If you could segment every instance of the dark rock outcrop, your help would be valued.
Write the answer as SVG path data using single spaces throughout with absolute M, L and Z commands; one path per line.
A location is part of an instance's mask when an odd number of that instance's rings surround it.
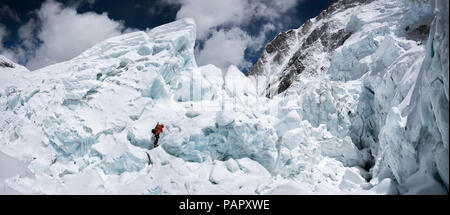
M 283 93 L 287 89 L 288 89 L 298 76 L 305 72 L 314 75 L 321 71 L 326 70 L 327 66 L 325 65 L 320 68 L 311 67 L 317 62 L 324 59 L 319 58 L 315 53 L 329 53 L 328 58 L 331 58 L 332 53 L 346 41 L 353 33 L 348 31 L 343 23 L 339 23 L 338 21 L 331 19 L 333 15 L 346 9 L 357 6 L 361 4 L 371 2 L 362 0 L 337 0 L 315 18 L 307 20 L 299 29 L 293 29 L 279 34 L 268 44 L 258 60 L 254 64 L 247 76 L 258 76 L 263 78 L 255 78 L 255 80 L 264 83 L 256 83 L 259 95 L 264 95 L 269 98 L 277 94 Z
M 7 68 L 14 68 L 14 65 L 8 62 L 6 62 L 0 61 L 0 67 Z

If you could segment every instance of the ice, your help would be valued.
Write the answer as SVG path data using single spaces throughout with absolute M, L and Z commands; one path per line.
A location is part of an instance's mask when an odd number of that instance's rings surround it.
M 297 112 L 298 111 L 293 110 L 289 112 L 284 118 L 280 119 L 280 122 L 277 124 L 276 125 L 277 130 L 280 136 L 283 136 L 284 133 L 291 130 L 291 129 L 298 128 L 300 125 L 301 119 Z
M 28 73 L 29 71 L 27 68 L 11 60 L 0 54 L 0 70 L 2 74 L 2 78 L 3 78 L 2 82 L 0 82 L 2 84 L 6 83 L 9 80 L 6 78 L 13 76 L 17 77 L 18 74 L 16 73 Z
M 365 148 L 369 148 L 374 159 L 375 165 L 372 171 L 373 176 L 383 175 L 385 171 L 391 171 L 395 179 L 400 186 L 411 187 L 418 187 L 407 182 L 411 176 L 425 171 L 427 176 L 420 179 L 425 183 L 434 184 L 434 180 L 442 180 L 448 189 L 448 164 L 437 162 L 431 151 L 439 150 L 440 160 L 448 160 L 448 151 L 444 149 L 448 141 L 448 130 L 442 131 L 448 128 L 448 97 L 446 97 L 444 82 L 435 80 L 444 80 L 448 73 L 441 69 L 444 65 L 439 58 L 434 56 L 448 56 L 448 48 L 443 50 L 443 54 L 433 49 L 432 38 L 439 34 L 448 34 L 448 31 L 436 32 L 437 20 L 443 20 L 439 17 L 448 15 L 447 3 L 436 3 L 436 8 L 442 8 L 441 14 L 435 17 L 432 24 L 430 5 L 421 3 L 415 5 L 406 1 L 402 3 L 408 10 L 407 16 L 402 17 L 396 25 L 398 30 L 379 31 L 374 29 L 366 29 L 365 33 L 370 32 L 372 43 L 362 43 L 364 39 L 354 43 L 359 45 L 358 51 L 366 47 L 374 47 L 370 53 L 370 59 L 364 58 L 365 54 L 359 58 L 352 51 L 349 58 L 342 57 L 345 50 L 351 49 L 347 43 L 333 55 L 331 67 L 328 72 L 333 79 L 346 81 L 360 78 L 363 84 L 363 90 L 359 100 L 356 118 L 352 118 L 351 133 L 353 141 Z M 431 26 L 430 36 L 426 45 L 422 47 L 420 42 L 415 43 L 410 40 L 419 40 L 415 36 L 407 35 L 410 41 L 398 36 L 401 31 L 400 26 L 411 28 L 417 27 L 421 24 Z M 353 29 L 364 28 L 364 24 L 357 17 L 353 17 L 347 27 Z M 366 65 L 362 73 L 354 73 L 352 69 L 357 68 L 364 64 Z M 448 26 L 448 19 L 446 18 L 439 24 Z M 439 193 L 431 187 L 427 192 L 432 193 Z M 421 20 L 420 24 L 413 24 L 412 20 Z M 448 39 L 439 39 L 443 41 L 448 43 Z M 379 44 L 375 46 L 368 46 L 368 44 Z M 398 192 L 403 193 L 408 191 L 401 190 Z M 352 36 L 349 43 L 354 41 Z M 418 14 L 411 11 L 420 11 Z M 435 85 L 431 87 L 433 80 Z
M 225 163 L 227 170 L 231 172 L 235 172 L 240 169 L 239 168 L 239 167 L 237 162 L 233 159 L 228 159 Z
M 301 140 L 298 135 L 301 131 L 301 128 L 295 128 L 297 129 L 290 130 L 284 133 L 284 134 L 282 137 L 282 146 L 286 147 L 287 149 L 292 150 L 297 147 L 299 146 L 300 139 Z
M 398 194 L 397 188 L 396 187 L 392 179 L 388 178 L 384 179 L 371 189 L 373 191 L 377 194 L 384 195 L 394 195 Z
M 27 175 L 31 175 L 25 164 L 7 155 L 2 152 L 0 152 L 0 184 L 1 194 L 21 194 L 16 191 L 3 182 L 4 180 L 17 175 L 21 175 L 23 176 Z
M 289 150 L 304 151 L 307 149 L 318 152 L 322 155 L 335 158 L 340 161 L 349 166 L 360 165 L 364 164 L 363 163 L 362 157 L 361 153 L 351 141 L 349 137 L 342 139 L 337 138 L 327 131 L 326 130 L 325 126 L 320 126 L 316 128 L 306 121 L 301 121 L 299 128 L 290 131 L 283 135 L 282 141 L 282 145 L 287 147 Z M 300 152 L 301 154 L 306 153 L 304 152 Z
M 9 155 L 27 168 L 28 173 L 1 174 L 0 185 L 8 187 L 6 192 L 17 192 L 29 194 L 444 194 L 448 192 L 448 2 L 436 1 L 434 17 L 428 3 L 412 4 L 394 1 L 375 1 L 358 6 L 367 16 L 344 10 L 336 16 L 352 34 L 334 53 L 311 53 L 317 56 L 317 61 L 308 62 L 308 68 L 320 70 L 316 75 L 302 73 L 283 94 L 272 92 L 269 100 L 261 91 L 267 89 L 265 80 L 255 81 L 263 76 L 247 77 L 234 65 L 223 71 L 214 65 L 196 66 L 194 51 L 196 26 L 192 19 L 183 19 L 153 29 L 149 32 L 132 32 L 108 39 L 90 48 L 74 59 L 56 64 L 31 72 L 3 57 L 0 61 L 9 62 L 16 67 L 0 68 L 0 154 L 0 159 Z M 430 35 L 426 43 L 404 31 L 406 25 L 415 30 L 412 20 L 430 20 L 423 23 L 431 26 Z M 159 147 L 153 148 L 154 139 L 151 130 L 157 123 L 165 123 Z M 286 64 L 280 55 L 279 65 L 268 65 L 266 72 Z M 297 48 L 296 36 L 287 40 L 292 49 Z M 284 57 L 295 54 L 290 49 Z M 324 24 L 325 20 L 313 25 Z
M 435 50 L 435 46 L 444 47 L 441 42 L 448 44 L 448 40 L 441 37 L 448 32 L 444 31 L 436 33 L 431 26 L 430 37 L 426 45 L 416 36 L 410 34 L 404 35 L 405 27 L 417 28 L 421 25 L 436 25 L 438 19 L 441 26 L 448 26 L 448 19 L 443 17 L 448 14 L 447 3 L 436 3 L 435 11 L 440 11 L 442 15 L 436 17 L 432 24 L 430 5 L 421 3 L 413 4 L 406 1 L 402 3 L 392 3 L 393 8 L 400 6 L 407 8 L 407 14 L 399 19 L 383 20 L 396 22 L 392 25 L 382 27 L 368 17 L 361 18 L 353 14 L 347 28 L 354 32 L 350 38 L 332 55 L 330 67 L 327 72 L 333 87 L 326 86 L 330 82 L 325 78 L 320 80 L 320 85 L 314 85 L 313 79 L 305 76 L 292 86 L 284 96 L 296 95 L 304 108 L 299 114 L 315 128 L 327 129 L 330 137 L 336 136 L 340 138 L 331 142 L 345 141 L 346 145 L 354 143 L 360 150 L 349 150 L 361 153 L 360 158 L 366 166 L 375 165 L 370 171 L 374 178 L 384 175 L 395 179 L 371 190 L 385 194 L 396 194 L 396 183 L 406 187 L 417 187 L 411 183 L 406 183 L 409 177 L 419 172 L 425 172 L 428 176 L 420 179 L 431 184 L 438 180 L 448 187 L 448 164 L 444 161 L 448 160 L 448 104 L 447 89 L 443 80 L 448 80 L 448 73 L 444 68 L 448 67 L 448 60 L 439 56 L 448 56 L 448 49 L 441 48 L 443 55 Z M 299 142 L 320 142 L 321 138 L 312 133 L 305 135 L 298 135 Z M 291 150 L 297 147 L 289 131 L 281 146 Z M 339 144 L 331 147 L 322 147 L 321 150 L 331 157 L 338 155 Z M 280 152 L 280 161 L 291 163 L 292 154 L 282 148 Z M 345 94 L 350 99 L 343 105 L 337 105 Z M 412 24 L 412 20 L 420 20 L 420 24 Z M 434 194 L 434 188 L 424 189 Z M 338 121 L 332 114 L 337 111 Z M 291 131 L 302 133 L 301 128 Z M 308 127 L 308 124 L 301 124 L 300 128 Z M 437 34 L 442 38 L 432 39 Z M 352 90 L 347 90 L 351 85 L 355 85 Z M 320 135 L 328 132 L 320 131 Z M 346 112 L 341 107 L 347 107 Z M 404 188 L 399 193 L 406 192 Z M 359 156 L 350 156 L 354 159 Z M 311 137 L 318 138 L 313 141 Z M 316 89 L 328 89 L 323 91 Z M 350 141 L 346 135 L 350 135 Z M 333 94 L 329 95 L 330 90 Z
M 447 192 L 445 188 L 432 177 L 419 171 L 419 172 L 416 173 L 412 175 L 402 184 L 399 187 L 400 192 L 406 195 L 445 195 Z
M 170 62 L 174 59 L 182 65 L 172 65 L 176 68 L 180 68 L 190 63 L 194 69 L 195 63 L 193 56 L 193 43 L 195 39 L 194 24 L 188 20 L 181 20 L 165 27 L 155 28 L 148 35 L 143 32 L 136 32 L 109 39 L 91 48 L 72 60 L 23 75 L 22 82 L 10 82 L 1 88 L 7 91 L 7 97 L 2 97 L 2 104 L 6 103 L 7 111 L 16 111 L 17 116 L 11 115 L 11 125 L 5 124 L 2 131 L 2 146 L 8 142 L 15 142 L 7 147 L 12 149 L 22 144 L 34 144 L 33 148 L 43 147 L 50 152 L 49 156 L 39 155 L 39 150 L 24 150 L 20 153 L 10 149 L 10 154 L 26 159 L 35 158 L 28 167 L 37 174 L 47 174 L 56 178 L 74 174 L 81 174 L 88 169 L 95 169 L 103 174 L 119 174 L 141 170 L 148 165 L 148 159 L 142 148 L 147 149 L 153 145 L 150 136 L 150 123 L 156 123 L 156 119 L 144 123 L 141 118 L 148 118 L 147 111 L 158 101 L 171 99 L 170 85 L 163 78 L 164 70 L 155 70 L 155 64 L 146 64 L 154 62 Z M 168 30 L 173 33 L 174 39 L 163 38 L 160 33 Z M 152 57 L 154 45 L 167 47 L 158 51 L 158 56 Z M 42 126 L 42 130 L 24 125 Z M 32 133 L 37 141 L 29 141 Z M 184 75 L 179 71 L 175 71 L 180 76 Z M 34 81 L 37 76 L 42 80 Z M 21 114 L 27 114 L 22 119 Z M 45 81 L 46 85 L 39 85 Z M 31 145 L 25 148 L 32 149 Z
M 225 75 L 224 81 L 225 83 L 225 88 L 230 96 L 231 97 L 238 97 L 242 100 L 242 95 L 250 97 L 250 98 L 255 96 L 256 94 L 256 90 L 252 82 L 247 78 L 245 76 L 237 67 L 232 65 L 228 69 Z
M 252 120 L 248 116 L 235 112 L 229 112 L 219 111 L 216 115 L 215 124 L 201 129 L 200 133 L 192 134 L 182 140 L 169 141 L 164 147 L 169 153 L 183 158 L 189 161 L 200 162 L 211 159 L 215 159 L 224 160 L 230 158 L 239 159 L 245 157 L 250 157 L 257 161 L 270 170 L 273 168 L 276 159 L 277 153 L 275 145 L 277 136 L 273 128 L 265 124 L 264 121 Z
M 329 71 L 330 77 L 337 80 L 353 80 L 358 79 L 364 74 L 369 71 L 368 65 L 363 59 L 367 56 L 371 55 L 378 49 L 379 43 L 374 39 L 372 35 L 369 35 L 364 38 L 350 45 L 342 47 L 342 49 L 338 49 L 333 56 L 331 61 L 331 65 Z
M 387 36 L 380 44 L 380 45 L 374 53 L 372 61 L 375 62 L 374 66 L 373 66 L 371 75 L 377 75 L 379 76 L 384 74 L 377 74 L 379 73 L 386 70 L 387 67 L 391 65 L 396 58 L 402 53 L 402 49 L 397 45 L 391 37 Z
M 154 79 L 150 89 L 150 97 L 153 99 L 157 99 L 167 97 L 170 95 L 168 91 L 167 87 L 162 79 L 158 77 Z

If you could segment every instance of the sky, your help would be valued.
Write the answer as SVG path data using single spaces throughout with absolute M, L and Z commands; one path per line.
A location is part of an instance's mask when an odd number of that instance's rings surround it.
M 19 0 L 3 0 L 0 4 L 0 53 L 32 70 L 56 63 L 72 59 L 95 44 L 110 37 L 139 30 L 148 31 L 157 26 L 183 18 L 194 18 L 197 25 L 197 38 L 195 50 L 196 61 L 199 66 L 212 63 L 223 70 L 232 64 L 237 66 L 245 73 L 250 69 L 253 63 L 257 60 L 265 46 L 269 42 L 280 32 L 299 27 L 307 20 L 316 16 L 330 5 L 333 0 L 190 0 L 152 0 L 148 1 L 130 0 L 47 0 L 43 1 L 35 0 L 31 1 Z

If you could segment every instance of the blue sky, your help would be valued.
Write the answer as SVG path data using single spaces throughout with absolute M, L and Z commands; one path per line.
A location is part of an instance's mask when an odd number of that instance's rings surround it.
M 35 1 L 3 0 L 0 6 L 0 53 L 24 65 L 33 70 L 51 64 L 71 59 L 96 43 L 109 37 L 132 31 L 141 30 L 148 31 L 152 28 L 182 18 L 191 17 L 195 19 L 197 24 L 197 43 L 195 53 L 199 65 L 212 63 L 223 69 L 232 64 L 236 65 L 245 73 L 257 59 L 267 43 L 273 39 L 279 32 L 299 27 L 308 19 L 316 16 L 331 3 L 331 0 L 316 1 L 312 0 L 160 0 L 147 1 L 131 0 L 124 1 L 116 0 L 58 0 Z

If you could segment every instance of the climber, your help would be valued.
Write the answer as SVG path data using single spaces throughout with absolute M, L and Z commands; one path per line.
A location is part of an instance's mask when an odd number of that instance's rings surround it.
M 152 129 L 152 133 L 154 134 L 155 138 L 154 144 L 154 148 L 158 147 L 158 142 L 160 133 L 162 133 L 163 132 L 164 124 L 160 124 L 158 122 L 154 129 Z

